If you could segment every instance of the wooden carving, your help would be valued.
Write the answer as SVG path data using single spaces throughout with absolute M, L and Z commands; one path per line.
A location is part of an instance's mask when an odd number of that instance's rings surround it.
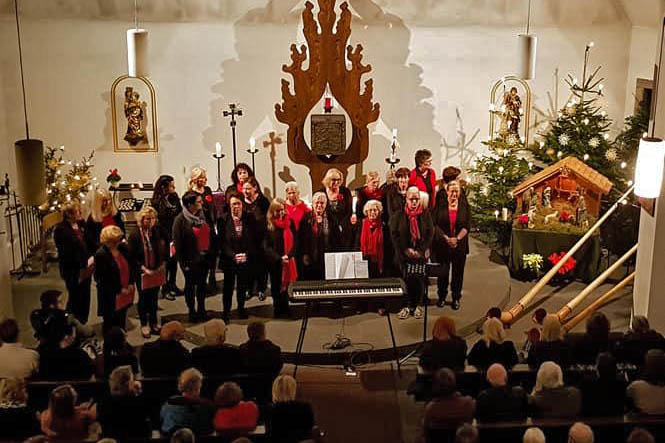
M 318 24 L 314 19 L 312 2 L 307 1 L 303 12 L 304 34 L 307 45 L 291 45 L 291 65 L 283 65 L 282 70 L 293 77 L 293 94 L 288 80 L 281 80 L 282 104 L 275 104 L 275 115 L 279 121 L 288 125 L 287 142 L 289 158 L 295 163 L 309 166 L 313 189 L 317 189 L 326 171 L 333 167 L 340 169 L 345 175 L 349 166 L 364 161 L 368 156 L 369 134 L 367 125 L 379 119 L 380 105 L 372 102 L 373 79 L 366 80 L 361 93 L 361 76 L 371 71 L 371 66 L 362 64 L 362 47 L 359 43 L 354 48 L 347 44 L 351 31 L 351 13 L 346 2 L 340 5 L 341 13 L 336 25 L 336 32 L 333 32 L 336 16 L 334 9 L 335 0 L 319 0 Z M 304 137 L 304 129 L 307 116 L 323 95 L 328 83 L 333 96 L 349 115 L 352 127 L 352 139 L 344 154 L 333 156 L 318 156 L 312 152 Z M 306 70 L 302 67 L 308 56 L 309 47 L 309 64 Z M 352 65 L 349 69 L 346 65 L 347 58 Z

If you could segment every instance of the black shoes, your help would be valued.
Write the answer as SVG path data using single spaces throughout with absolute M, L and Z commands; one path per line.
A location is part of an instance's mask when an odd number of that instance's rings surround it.
M 442 308 L 445 306 L 445 299 L 439 299 L 436 304 L 437 307 Z
M 259 301 L 265 301 L 267 297 L 265 293 L 266 292 L 260 291 L 258 293 L 258 297 Z
M 452 302 L 452 309 L 455 310 L 459 310 L 460 308 L 460 301 L 458 299 L 454 299 Z

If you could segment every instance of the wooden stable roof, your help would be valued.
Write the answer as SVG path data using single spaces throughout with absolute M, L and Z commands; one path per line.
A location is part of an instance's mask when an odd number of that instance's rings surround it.
M 533 175 L 512 190 L 513 196 L 516 196 L 532 186 L 537 184 L 560 173 L 561 169 L 565 168 L 577 175 L 579 177 L 589 182 L 589 185 L 600 193 L 605 194 L 609 192 L 613 185 L 609 179 L 592 168 L 574 156 L 569 156 Z

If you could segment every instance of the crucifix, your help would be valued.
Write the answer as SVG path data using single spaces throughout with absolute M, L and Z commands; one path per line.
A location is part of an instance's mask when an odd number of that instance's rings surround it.
M 232 131 L 233 152 L 234 168 L 237 163 L 236 148 L 236 126 L 237 122 L 235 117 L 243 115 L 241 108 L 240 110 L 235 103 L 228 104 L 229 110 L 223 110 L 223 117 L 231 117 L 230 124 Z
M 263 142 L 263 148 L 270 148 L 270 155 L 272 171 L 272 184 L 273 194 L 277 193 L 276 192 L 276 167 L 275 163 L 276 155 L 276 146 L 283 143 L 282 138 L 273 131 L 269 132 L 269 140 Z

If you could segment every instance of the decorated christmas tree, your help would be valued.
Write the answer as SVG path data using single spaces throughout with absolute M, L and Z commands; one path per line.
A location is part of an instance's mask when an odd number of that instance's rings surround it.
M 76 199 L 85 204 L 86 193 L 93 189 L 96 178 L 92 176 L 92 161 L 94 154 L 93 150 L 88 157 L 82 158 L 80 162 L 65 161 L 63 157 L 64 153 L 64 145 L 58 149 L 47 146 L 45 154 L 45 172 L 47 188 L 47 201 L 39 207 L 44 213 L 48 213 L 56 211 L 61 208 L 62 204 L 72 200 Z M 62 169 L 68 166 L 68 170 Z
M 571 98 L 562 109 L 558 111 L 556 120 L 552 122 L 546 133 L 541 134 L 541 141 L 531 146 L 534 158 L 548 166 L 568 156 L 574 156 L 608 178 L 613 184 L 613 196 L 626 189 L 629 178 L 627 145 L 613 142 L 610 138 L 609 129 L 613 123 L 598 101 L 603 95 L 604 84 L 598 74 L 601 68 L 596 68 L 589 76 L 587 72 L 589 56 L 594 43 L 589 43 L 585 50 L 583 74 L 581 80 L 571 74 L 565 78 L 571 92 Z

